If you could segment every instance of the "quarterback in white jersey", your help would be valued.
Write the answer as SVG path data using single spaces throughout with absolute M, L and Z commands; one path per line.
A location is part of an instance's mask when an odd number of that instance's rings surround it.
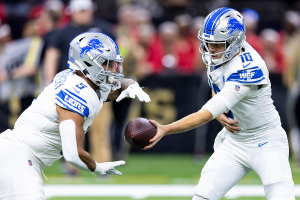
M 203 60 L 207 67 L 208 82 L 212 90 L 213 97 L 199 111 L 168 125 L 161 125 L 155 121 L 150 120 L 157 128 L 157 134 L 150 140 L 151 144 L 143 149 L 148 149 L 154 146 L 163 136 L 186 131 L 200 126 L 216 118 L 224 127 L 216 137 L 214 147 L 215 151 L 202 169 L 201 176 L 192 200 L 219 200 L 249 171 L 254 170 L 260 177 L 264 186 L 265 193 L 267 200 L 295 200 L 293 189 L 294 185 L 288 160 L 289 152 L 287 137 L 281 125 L 280 117 L 274 106 L 271 96 L 271 86 L 268 69 L 260 56 L 245 40 L 245 26 L 243 17 L 239 12 L 233 9 L 224 7 L 216 9 L 206 17 L 198 35 L 201 42 L 200 51 Z
M 104 34 L 96 32 L 88 32 L 77 36 L 70 42 L 69 59 L 68 65 L 70 69 L 65 70 L 57 74 L 49 86 L 47 86 L 44 90 L 32 104 L 28 109 L 24 111 L 18 119 L 13 130 L 8 130 L 0 134 L 0 200 L 44 200 L 43 184 L 41 176 L 42 170 L 45 166 L 50 166 L 57 160 L 63 156 L 70 164 L 79 169 L 97 174 L 113 174 L 120 175 L 122 174 L 113 167 L 126 164 L 122 161 L 99 163 L 95 162 L 89 153 L 84 150 L 83 145 L 84 137 L 91 124 L 100 111 L 102 106 L 105 101 L 115 100 L 119 101 L 126 97 L 134 98 L 137 96 L 140 101 L 150 102 L 150 98 L 135 81 L 123 78 L 122 69 L 122 64 L 123 60 L 119 52 L 118 46 L 111 38 Z

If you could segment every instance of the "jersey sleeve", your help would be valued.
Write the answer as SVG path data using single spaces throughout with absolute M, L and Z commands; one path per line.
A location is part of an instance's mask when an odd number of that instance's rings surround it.
M 207 110 L 211 112 L 211 113 L 214 119 L 215 118 L 221 114 L 229 110 L 234 106 L 252 91 L 254 91 L 256 86 L 240 85 L 235 85 L 235 83 L 230 82 L 232 83 L 225 84 L 224 88 L 205 104 L 202 108 Z M 231 112 L 226 116 L 233 119 L 234 118 L 232 112 Z
M 86 118 L 92 115 L 93 113 L 93 107 L 95 104 L 93 103 L 93 99 L 89 93 L 90 92 L 89 88 L 83 87 L 86 86 L 82 83 L 78 84 L 67 84 L 62 86 L 55 89 L 55 103 L 61 107 L 71 111 L 77 113 L 83 117 Z
M 238 83 L 242 85 L 267 85 L 268 83 L 268 72 L 264 70 L 264 69 L 257 66 L 252 66 L 254 67 L 251 67 L 234 71 L 229 75 L 226 81 L 227 82 L 234 82 Z

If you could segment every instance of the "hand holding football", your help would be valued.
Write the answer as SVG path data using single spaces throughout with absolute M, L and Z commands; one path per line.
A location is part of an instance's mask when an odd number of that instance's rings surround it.
M 140 118 L 135 118 L 128 123 L 125 129 L 125 138 L 128 143 L 133 146 L 138 148 L 142 148 L 149 145 L 150 144 L 149 140 L 154 137 L 156 133 L 156 129 L 154 125 L 147 119 L 139 117 Z

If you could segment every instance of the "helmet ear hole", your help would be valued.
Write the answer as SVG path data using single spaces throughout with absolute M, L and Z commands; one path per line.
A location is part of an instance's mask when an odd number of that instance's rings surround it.
M 227 49 L 230 45 L 228 41 L 226 41 L 225 49 Z
M 88 67 L 92 67 L 92 64 L 88 63 L 90 62 L 84 61 L 85 65 Z

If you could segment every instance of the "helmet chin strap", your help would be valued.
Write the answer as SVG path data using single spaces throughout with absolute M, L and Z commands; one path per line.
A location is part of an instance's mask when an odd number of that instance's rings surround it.
M 103 101 L 104 102 L 107 100 L 109 93 L 110 95 L 111 87 L 105 84 L 101 83 L 99 87 L 100 94 Z

